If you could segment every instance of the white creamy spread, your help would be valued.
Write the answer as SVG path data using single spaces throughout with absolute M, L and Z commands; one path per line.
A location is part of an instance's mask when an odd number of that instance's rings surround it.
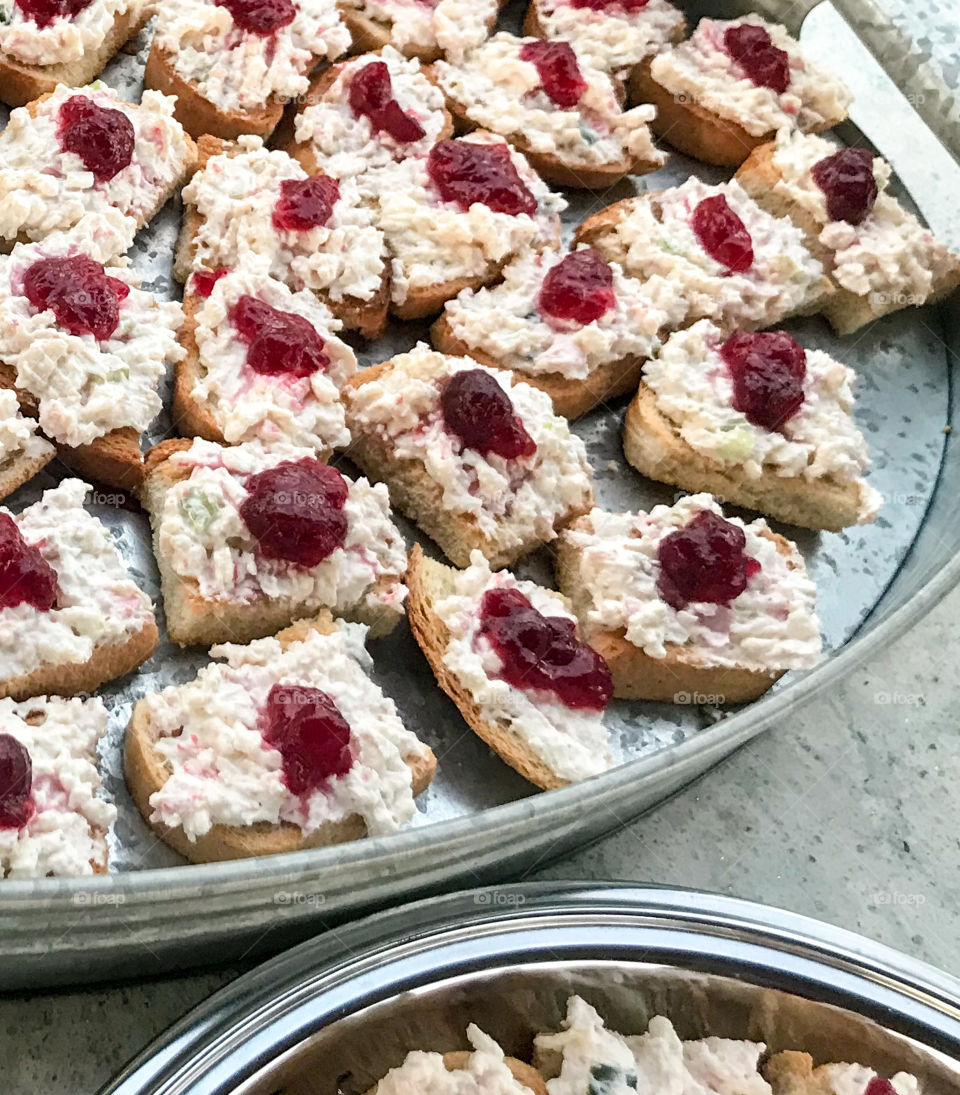
M 546 38 L 567 40 L 581 54 L 589 58 L 594 67 L 618 77 L 626 76 L 626 71 L 653 54 L 659 53 L 684 34 L 685 22 L 682 12 L 666 0 L 651 0 L 638 11 L 630 12 L 614 3 L 601 10 L 575 7 L 569 0 L 537 0 L 536 9 Z
M 773 186 L 773 194 L 784 197 L 815 219 L 820 226 L 819 243 L 832 254 L 833 264 L 829 272 L 841 287 L 860 296 L 878 294 L 881 298 L 902 297 L 902 304 L 922 304 L 940 281 L 956 268 L 960 260 L 893 197 L 886 193 L 891 174 L 891 167 L 880 157 L 874 157 L 873 170 L 878 189 L 878 197 L 872 210 L 860 225 L 829 220 L 825 195 L 813 178 L 812 170 L 815 164 L 838 151 L 837 146 L 820 137 L 784 133 L 779 135 L 772 160 L 782 177 Z
M 662 600 L 657 593 L 659 544 L 667 535 L 684 527 L 704 509 L 722 515 L 720 507 L 709 494 L 685 496 L 673 506 L 657 505 L 648 513 L 610 513 L 596 508 L 588 515 L 589 529 L 570 529 L 564 533 L 570 545 L 581 552 L 577 575 L 589 601 L 582 624 L 587 635 L 597 630 L 625 630 L 625 638 L 653 658 L 663 658 L 669 646 L 682 646 L 700 657 L 704 665 L 745 668 L 765 672 L 812 667 L 820 659 L 821 641 L 815 610 L 815 587 L 795 546 L 785 558 L 767 536 L 768 526 L 762 518 L 746 524 L 738 517 L 725 517 L 728 522 L 742 529 L 746 537 L 745 554 L 760 563 L 761 570 L 750 577 L 745 590 L 728 605 L 692 602 L 679 611 Z
M 442 503 L 445 509 L 473 517 L 481 533 L 505 549 L 535 538 L 548 542 L 556 538 L 555 524 L 573 509 L 587 505 L 592 495 L 590 470 L 583 441 L 570 433 L 568 422 L 553 413 L 549 395 L 516 380 L 507 372 L 489 369 L 468 358 L 444 356 L 419 343 L 412 352 L 394 357 L 392 366 L 379 377 L 346 392 L 348 419 L 355 434 L 372 431 L 390 443 L 395 459 L 418 461 L 443 492 Z M 481 369 L 494 378 L 510 398 L 514 411 L 537 446 L 534 454 L 508 460 L 493 453 L 483 454 L 463 446 L 444 425 L 440 403 L 442 381 L 460 371 Z
M 192 241 L 195 245 L 194 268 L 237 268 L 264 273 L 286 282 L 294 289 L 306 288 L 327 293 L 334 302 L 349 298 L 369 301 L 380 288 L 385 266 L 382 235 L 373 222 L 373 213 L 364 203 L 354 180 L 342 179 L 329 223 L 305 230 L 277 229 L 271 219 L 284 180 L 305 180 L 308 176 L 302 166 L 285 152 L 266 149 L 259 137 L 240 136 L 238 155 L 214 155 L 182 191 L 183 203 L 194 206 L 203 219 Z
M 113 209 L 127 217 L 125 237 L 115 253 L 120 255 L 130 247 L 136 230 L 144 225 L 183 174 L 190 154 L 189 139 L 173 115 L 175 99 L 154 91 L 144 91 L 139 105 L 122 100 L 114 90 L 99 81 L 79 91 L 59 85 L 31 114 L 27 107 L 14 109 L 0 139 L 0 237 L 12 240 L 22 236 L 32 240 L 41 239 L 52 231 L 72 228 L 87 213 L 104 214 Z M 98 182 L 77 153 L 61 150 L 57 131 L 59 108 L 74 95 L 83 95 L 104 108 L 120 110 L 134 126 L 135 142 L 131 163 L 107 181 Z
M 714 1037 L 696 1041 L 681 1041 L 668 1018 L 656 1016 L 650 1020 L 646 1034 L 624 1036 L 608 1029 L 594 1008 L 578 996 L 570 997 L 562 1032 L 535 1036 L 536 1059 L 551 1078 L 546 1081 L 549 1095 L 673 1095 L 770 1095 L 771 1089 L 759 1072 L 759 1062 L 766 1049 L 765 1044 Z
M 154 619 L 151 601 L 130 578 L 105 526 L 82 508 L 89 486 L 79 479 L 65 479 L 18 515 L 13 515 L 25 541 L 36 548 L 56 573 L 60 593 L 55 608 L 42 612 L 26 603 L 0 609 L 0 680 L 23 675 L 50 664 L 62 665 L 87 661 L 98 646 L 123 642 Z
M 365 54 L 337 66 L 338 76 L 318 100 L 311 100 L 295 117 L 295 135 L 297 143 L 308 143 L 317 160 L 319 169 L 339 179 L 356 176 L 364 189 L 364 176 L 394 161 L 411 157 L 424 157 L 440 137 L 446 122 L 443 92 L 425 75 L 417 58 L 407 59 L 391 46 L 385 46 L 375 58 Z M 376 60 L 386 64 L 390 77 L 393 97 L 405 113 L 419 123 L 425 135 L 417 141 L 401 143 L 384 130 L 374 129 L 366 115 L 356 116 L 349 105 L 349 88 L 356 73 Z
M 803 385 L 804 400 L 798 411 L 775 432 L 750 423 L 744 414 L 733 407 L 733 379 L 721 353 L 725 335 L 706 319 L 670 336 L 657 357 L 645 366 L 644 383 L 655 395 L 658 409 L 669 419 L 685 442 L 708 458 L 741 467 L 747 478 L 756 479 L 766 472 L 815 480 L 827 478 L 840 483 L 859 482 L 861 493 L 861 521 L 874 519 L 881 497 L 861 479 L 871 466 L 867 445 L 853 418 L 853 387 L 857 378 L 853 370 L 818 350 L 806 350 L 806 373 Z
M 485 40 L 496 18 L 498 7 L 497 0 L 341 0 L 343 7 L 354 10 L 364 17 L 389 28 L 391 45 L 405 52 L 433 52 L 439 48 L 449 57 L 456 57 Z
M 860 1064 L 842 1063 L 830 1063 L 818 1067 L 815 1071 L 818 1078 L 824 1079 L 834 1095 L 863 1095 L 870 1081 L 878 1075 L 873 1070 Z M 900 1072 L 890 1077 L 890 1082 L 898 1095 L 919 1095 L 920 1085 L 917 1079 L 911 1074 Z
M 348 50 L 351 38 L 339 15 L 335 0 L 295 0 L 293 21 L 265 36 L 239 28 L 227 8 L 211 0 L 165 0 L 157 6 L 157 25 L 153 44 L 165 52 L 178 76 L 195 87 L 200 95 L 224 111 L 252 112 L 277 102 L 282 103 L 305 93 L 309 86 L 309 74 L 319 61 L 332 61 Z
M 500 1045 L 473 1024 L 467 1026 L 467 1036 L 473 1049 L 463 1066 L 451 1071 L 445 1067 L 443 1054 L 435 1052 L 415 1051 L 408 1053 L 403 1064 L 389 1071 L 377 1084 L 377 1095 L 529 1095 L 530 1089 L 513 1077 Z
M 659 274 L 679 287 L 689 306 L 688 319 L 710 318 L 723 328 L 751 328 L 769 326 L 810 305 L 822 292 L 823 268 L 805 247 L 803 233 L 786 218 L 772 217 L 750 198 L 736 180 L 711 186 L 693 177 L 677 187 L 631 200 L 628 212 L 609 233 L 605 233 L 593 244 L 608 260 L 619 262 L 628 275 L 643 279 Z M 732 272 L 710 256 L 701 244 L 692 225 L 693 212 L 702 200 L 722 194 L 750 234 L 754 255 L 752 266 L 743 273 Z
M 516 688 L 499 677 L 504 663 L 487 638 L 480 634 L 482 597 L 489 588 L 518 589 L 542 615 L 576 621 L 562 595 L 516 578 L 507 571 L 492 573 L 481 552 L 473 551 L 469 569 L 457 572 L 452 593 L 437 601 L 433 607 L 451 635 L 442 660 L 480 708 L 485 718 L 497 725 L 505 724 L 511 736 L 519 738 L 557 777 L 569 782 L 579 781 L 613 767 L 613 757 L 601 713 L 570 709 L 551 692 Z
M 407 759 L 427 756 L 427 747 L 402 725 L 394 704 L 366 675 L 373 662 L 364 647 L 365 628 L 359 625 L 343 625 L 329 636 L 315 632 L 284 647 L 272 636 L 244 646 L 229 644 L 212 647 L 211 656 L 225 660 L 204 666 L 192 682 L 145 696 L 155 748 L 171 770 L 166 783 L 149 797 L 154 822 L 181 827 L 191 841 L 207 833 L 213 825 L 248 826 L 253 824 L 291 822 L 309 834 L 325 824 L 360 815 L 372 836 L 393 832 L 416 813 Z M 284 785 L 281 752 L 264 741 L 260 726 L 269 691 L 277 683 L 320 689 L 332 698 L 351 731 L 352 768 L 344 775 L 332 777 L 316 790 L 297 797 Z
M 199 375 L 191 394 L 206 404 L 229 444 L 259 439 L 266 444 L 284 443 L 312 447 L 324 455 L 350 441 L 338 388 L 357 368 L 353 350 L 334 335 L 341 325 L 315 295 L 305 290 L 293 292 L 283 283 L 265 274 L 233 271 L 218 279 L 208 299 L 198 301 L 195 334 L 199 359 Z M 257 374 L 247 363 L 248 345 L 240 339 L 230 317 L 231 309 L 242 296 L 251 296 L 281 311 L 295 314 L 308 321 L 320 336 L 329 365 L 305 377 Z
M 31 460 L 52 456 L 55 452 L 54 447 L 37 433 L 37 423 L 34 419 L 26 417 L 20 412 L 17 394 L 11 389 L 0 389 L 0 470 L 3 470 L 8 463 L 19 458 Z
M 450 280 L 487 275 L 492 264 L 501 264 L 532 247 L 537 250 L 559 243 L 560 215 L 567 203 L 561 195 L 551 192 L 521 154 L 511 149 L 510 156 L 519 176 L 538 204 L 535 216 L 496 212 L 482 202 L 474 202 L 465 212 L 457 202 L 443 202 L 429 178 L 426 159 L 412 158 L 385 166 L 377 177 L 379 204 L 378 224 L 384 233 L 392 259 L 393 301 L 402 304 L 411 291 L 431 287 Z M 460 139 L 471 143 L 506 144 L 501 137 L 478 132 Z
M 314 611 L 324 606 L 341 615 L 362 608 L 368 612 L 400 614 L 407 591 L 401 580 L 407 566 L 404 539 L 392 521 L 387 488 L 381 484 L 372 485 L 365 479 L 347 480 L 348 494 L 344 509 L 347 520 L 346 542 L 314 567 L 307 568 L 263 556 L 239 509 L 249 495 L 244 483 L 247 477 L 283 463 L 316 457 L 314 450 L 289 446 L 273 446 L 268 450 L 256 442 L 226 448 L 195 438 L 190 449 L 170 456 L 171 466 L 190 474 L 165 491 L 162 511 L 154 514 L 158 548 L 178 576 L 196 581 L 200 596 L 211 601 L 242 603 L 261 597 L 289 600 L 300 611 Z
M 43 28 L 23 12 L 15 0 L 0 0 L 0 56 L 4 55 L 22 64 L 33 66 L 68 64 L 82 59 L 86 53 L 98 51 L 117 20 L 128 16 L 132 26 L 136 26 L 144 17 L 145 0 L 92 0 L 75 15 L 59 15 Z
M 843 120 L 853 97 L 846 86 L 829 72 L 805 60 L 798 44 L 782 26 L 764 21 L 759 15 L 749 14 L 740 19 L 728 21 L 703 18 L 690 38 L 654 58 L 650 69 L 653 79 L 671 93 L 720 117 L 736 123 L 753 136 L 761 137 L 784 128 L 811 131 L 826 128 Z M 790 73 L 789 85 L 782 94 L 769 87 L 755 85 L 743 68 L 726 50 L 723 37 L 728 28 L 747 24 L 765 27 L 774 47 L 788 53 Z
M 578 58 L 580 71 L 587 86 L 575 107 L 567 110 L 556 106 L 543 90 L 539 71 L 532 61 L 520 59 L 524 44 L 535 41 L 500 32 L 456 63 L 437 61 L 434 68 L 441 87 L 452 100 L 460 104 L 471 122 L 490 131 L 521 141 L 524 148 L 538 154 L 554 156 L 567 164 L 600 165 L 639 161 L 648 164 L 664 164 L 667 155 L 656 148 L 648 125 L 656 115 L 656 108 L 645 104 L 626 111 L 621 108 L 616 85 L 609 76 L 590 66 L 584 57 Z
M 529 375 L 558 374 L 570 379 L 584 379 L 602 365 L 637 357 L 649 358 L 659 349 L 662 330 L 680 324 L 687 308 L 671 283 L 656 275 L 644 283 L 625 276 L 617 263 L 612 264 L 615 305 L 598 319 L 586 324 L 544 316 L 538 309 L 538 298 L 545 276 L 565 255 L 553 249 L 521 255 L 504 269 L 502 284 L 474 291 L 467 288 L 445 306 L 445 317 L 454 336 L 471 348 L 490 354 L 505 366 Z
M 17 878 L 88 876 L 106 867 L 107 855 L 106 833 L 116 818 L 116 807 L 102 798 L 96 746 L 107 730 L 107 711 L 101 699 L 40 697 L 19 703 L 0 698 L 0 733 L 9 734 L 25 747 L 31 759 L 33 813 L 22 828 L 0 827 L 0 877 Z
M 59 324 L 52 309 L 37 310 L 23 293 L 23 279 L 30 266 L 44 258 L 86 255 L 96 248 L 75 231 L 65 236 L 49 237 L 40 244 L 17 244 L 10 255 L 0 260 L 0 359 L 16 369 L 18 386 L 38 398 L 40 427 L 53 439 L 68 446 L 86 445 L 118 428 L 131 427 L 142 433 L 163 407 L 158 390 L 168 363 L 179 360 L 184 352 L 175 337 L 184 319 L 180 302 L 160 302 L 139 287 L 139 278 L 124 258 L 105 266 L 106 274 L 129 287 L 128 295 L 119 301 L 117 327 L 109 337 L 99 341 L 92 333 L 74 334 Z

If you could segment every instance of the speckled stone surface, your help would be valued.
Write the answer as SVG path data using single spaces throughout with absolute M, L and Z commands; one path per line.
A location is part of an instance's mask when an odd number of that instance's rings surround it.
M 789 723 L 758 740 L 655 811 L 584 851 L 529 876 L 533 878 L 624 878 L 714 890 L 784 907 L 854 929 L 960 975 L 960 844 L 952 801 L 960 776 L 955 700 L 958 679 L 955 650 L 960 646 L 960 590 L 951 596 L 911 633 Z M 6 1095 L 93 1095 L 134 1053 L 194 1004 L 241 971 L 235 969 L 90 991 L 0 998 L 0 1090 Z M 876 80 L 858 77 L 856 91 L 885 120 L 884 133 L 872 133 L 862 117 L 854 117 L 889 153 L 906 184 L 931 198 L 923 209 L 936 229 L 960 247 L 960 222 L 955 221 L 956 168 L 946 155 L 927 149 L 918 155 L 916 128 L 888 110 L 887 93 Z M 953 87 L 960 81 L 960 13 L 954 0 L 878 0 L 930 52 Z M 856 43 L 845 39 L 828 11 L 816 11 L 806 28 L 812 44 L 826 44 L 853 69 Z

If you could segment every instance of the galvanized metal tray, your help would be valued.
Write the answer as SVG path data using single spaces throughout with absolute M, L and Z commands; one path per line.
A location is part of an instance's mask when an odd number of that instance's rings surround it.
M 0 886 L 0 986 L 41 985 L 160 970 L 246 954 L 263 939 L 272 948 L 324 921 L 406 895 L 507 873 L 588 841 L 659 801 L 764 729 L 785 722 L 790 712 L 920 617 L 960 576 L 954 549 L 960 535 L 960 510 L 953 504 L 960 472 L 957 447 L 945 431 L 955 406 L 948 365 L 951 349 L 960 349 L 960 325 L 947 307 L 894 315 L 850 340 L 836 340 L 819 319 L 793 325 L 805 344 L 827 348 L 860 372 L 858 418 L 875 454 L 873 481 L 888 501 L 876 525 L 828 536 L 785 530 L 802 548 L 819 589 L 819 608 L 829 658 L 816 672 L 791 675 L 763 701 L 720 719 L 718 711 L 687 706 L 615 702 L 608 719 L 621 767 L 583 785 L 538 795 L 470 733 L 437 687 L 406 627 L 372 646 L 377 678 L 440 759 L 439 773 L 410 828 L 396 836 L 258 861 L 188 866 L 156 839 L 131 802 L 123 780 L 120 743 L 133 704 L 144 692 L 190 679 L 207 658 L 203 651 L 182 651 L 165 639 L 141 672 L 102 691 L 113 714 L 102 752 L 106 791 L 120 809 L 111 849 L 115 874 L 91 880 L 4 881 Z M 587 443 L 601 505 L 629 509 L 672 499 L 673 490 L 645 482 L 625 465 L 619 444 L 623 403 L 591 413 L 575 427 Z M 138 581 L 160 604 L 158 579 L 144 515 L 114 491 L 96 489 L 92 507 L 109 526 Z M 132 258 L 147 287 L 165 297 L 176 293 L 170 268 L 180 209 L 172 202 L 136 242 Z M 567 228 L 594 210 L 636 190 L 676 184 L 694 172 L 715 181 L 724 175 L 675 154 L 666 169 L 601 194 L 572 194 Z M 359 348 L 363 364 L 378 362 L 427 335 L 423 325 L 394 324 L 386 338 Z M 104 77 L 132 98 L 139 94 L 147 39 L 136 54 L 113 61 Z M 758 9 L 793 26 L 814 4 L 762 0 Z M 691 21 L 704 11 L 730 16 L 752 8 L 748 0 L 687 4 Z M 960 148 L 954 117 L 947 110 L 930 113 L 941 138 Z M 53 479 L 43 475 L 11 499 L 14 510 L 32 501 Z M 519 567 L 524 576 L 551 581 L 545 552 Z M 863 24 L 865 0 L 844 0 L 843 5 Z M 517 27 L 521 9 L 514 3 L 504 17 L 506 26 Z M 150 439 L 168 435 L 170 422 L 161 418 Z M 845 136 L 862 142 L 863 136 L 848 125 Z
M 797 1048 L 825 1061 L 857 1061 L 888 1075 L 903 1070 L 916 1074 L 925 1095 L 947 1095 L 960 1089 L 960 981 L 852 933 L 778 909 L 711 894 L 613 884 L 546 883 L 468 892 L 406 906 L 318 937 L 247 974 L 196 1008 L 139 1055 L 101 1095 L 362 1095 L 413 1049 L 445 1051 L 465 1048 L 464 1027 L 474 1021 L 512 1054 L 528 1060 L 535 1033 L 559 1029 L 568 996 L 577 992 L 598 1009 L 611 1030 L 640 1034 L 654 1014 L 668 1015 L 683 1039 L 713 1035 L 764 1041 L 771 1052 Z

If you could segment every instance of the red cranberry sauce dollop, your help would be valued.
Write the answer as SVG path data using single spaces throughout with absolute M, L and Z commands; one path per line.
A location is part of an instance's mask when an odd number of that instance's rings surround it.
M 239 29 L 265 38 L 292 22 L 296 15 L 296 8 L 292 0 L 215 0 L 219 5 L 226 7 Z
M 92 334 L 98 341 L 110 338 L 118 326 L 120 302 L 129 295 L 129 286 L 119 279 L 108 276 L 100 263 L 84 255 L 66 257 L 51 257 L 39 259 L 28 267 L 24 274 L 23 291 L 30 304 L 39 311 L 49 309 L 53 311 L 58 325 L 75 335 Z
M 566 707 L 576 710 L 603 711 L 612 697 L 612 682 L 609 668 L 602 657 L 577 637 L 574 621 L 561 617 L 545 616 L 535 609 L 527 597 L 517 589 L 495 588 L 485 592 L 481 602 L 481 621 L 479 633 L 486 637 L 503 663 L 498 675 L 509 684 L 520 689 L 552 692 Z
M 724 45 L 727 52 L 744 70 L 747 76 L 755 86 L 769 88 L 782 95 L 787 89 L 791 79 L 789 57 L 786 52 L 774 46 L 768 32 L 764 27 L 751 24 L 740 24 L 727 28 L 724 35 Z
M 347 483 L 338 471 L 309 457 L 299 461 L 283 463 L 247 478 L 244 485 L 248 493 L 240 507 L 240 515 L 257 541 L 261 553 L 267 558 L 282 560 L 306 568 L 315 567 L 345 543 L 348 521 L 344 509 L 348 494 Z
M 897 1095 L 896 1090 L 890 1080 L 884 1077 L 878 1076 L 873 1076 L 868 1083 L 864 1091 L 864 1095 Z
M 733 273 L 745 273 L 752 267 L 754 254 L 751 236 L 740 217 L 729 205 L 725 196 L 721 194 L 703 199 L 694 209 L 691 223 L 698 240 L 710 257 Z
M 64 18 L 71 19 L 88 7 L 92 0 L 15 0 L 16 5 L 25 16 L 41 28 L 47 27 L 57 18 Z
M 524 43 L 520 52 L 521 59 L 533 64 L 537 69 L 543 90 L 549 99 L 560 109 L 571 109 L 575 107 L 586 90 L 587 85 L 572 47 L 565 41 L 534 40 Z
M 10 608 L 25 603 L 40 611 L 48 611 L 55 606 L 59 593 L 57 574 L 37 548 L 25 541 L 16 523 L 10 515 L 0 513 L 0 608 Z
M 263 740 L 281 753 L 283 782 L 292 794 L 299 796 L 316 791 L 332 778 L 345 775 L 353 765 L 350 728 L 330 694 L 313 687 L 288 684 L 274 684 L 270 690 L 260 724 Z
M 657 591 L 662 600 L 678 611 L 692 601 L 727 605 L 745 590 L 749 577 L 760 570 L 759 562 L 745 554 L 746 537 L 742 529 L 709 510 L 697 514 L 685 527 L 669 534 L 661 540 L 658 550 L 660 569 L 657 584 Z
M 32 763 L 28 750 L 12 735 L 0 732 L 0 828 L 21 829 L 33 814 L 34 808 L 31 798 L 32 782 Z
M 351 110 L 357 118 L 368 117 L 373 130 L 385 132 L 399 143 L 404 144 L 423 139 L 425 131 L 418 121 L 405 111 L 393 95 L 391 76 L 387 64 L 381 61 L 375 61 L 366 65 L 355 74 L 351 82 L 348 99 Z
M 84 95 L 75 95 L 62 104 L 58 113 L 58 137 L 62 151 L 76 153 L 98 182 L 109 181 L 132 162 L 135 145 L 135 130 L 128 116 L 118 109 L 103 107 Z
M 518 174 L 506 143 L 486 144 L 472 141 L 448 139 L 440 141 L 431 149 L 428 159 L 428 174 L 444 201 L 456 202 L 465 212 L 476 202 L 485 204 L 494 211 L 511 215 L 527 214 L 533 216 L 537 209 L 537 201 Z
M 193 273 L 190 284 L 193 292 L 203 298 L 209 298 L 217 282 L 229 273 L 228 267 L 221 267 L 214 271 L 200 270 Z
M 281 193 L 275 204 L 272 216 L 273 226 L 278 229 L 304 231 L 327 225 L 332 215 L 334 206 L 340 195 L 338 181 L 328 176 L 316 175 L 300 180 L 283 180 L 280 185 Z
M 642 10 L 647 6 L 650 0 L 570 0 L 571 7 L 582 9 L 588 9 L 596 11 L 622 11 L 628 14 L 633 14 Z
M 330 364 L 324 350 L 324 341 L 308 320 L 296 314 L 279 310 L 253 297 L 247 295 L 240 298 L 230 311 L 230 319 L 240 338 L 247 346 L 247 363 L 254 372 L 263 375 L 284 375 L 302 378 L 324 369 Z
M 734 334 L 723 346 L 720 352 L 733 381 L 733 407 L 744 415 L 751 424 L 770 431 L 780 430 L 785 422 L 798 412 L 804 401 L 804 381 L 806 374 L 806 355 L 804 349 L 786 332 L 742 333 Z
M 853 225 L 860 225 L 872 211 L 878 195 L 878 188 L 873 172 L 873 154 L 865 148 L 844 148 L 816 163 L 812 170 L 813 179 L 826 197 L 827 212 L 831 221 L 844 221 Z
M 596 250 L 586 248 L 568 254 L 549 270 L 543 281 L 538 298 L 538 308 L 541 314 L 554 319 L 586 325 L 599 319 L 615 306 L 616 300 L 613 288 L 613 271 Z
M 466 369 L 455 373 L 445 382 L 441 394 L 441 410 L 447 430 L 459 438 L 465 448 L 470 448 L 484 455 L 492 453 L 508 460 L 531 455 L 536 452 L 536 444 L 526 430 L 521 419 L 515 412 L 509 396 L 493 376 L 481 369 Z

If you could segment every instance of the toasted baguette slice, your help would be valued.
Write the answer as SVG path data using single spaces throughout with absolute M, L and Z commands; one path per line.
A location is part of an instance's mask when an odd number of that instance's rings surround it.
M 368 302 L 350 297 L 336 302 L 326 293 L 317 293 L 346 329 L 355 329 L 368 338 L 378 338 L 385 330 L 390 297 L 390 284 L 389 263 L 386 262 L 380 288 Z M 182 283 L 186 282 L 195 265 L 196 244 L 195 238 L 204 220 L 194 206 L 185 206 L 174 257 L 174 277 Z M 218 155 L 234 156 L 241 151 L 239 145 L 205 134 L 198 139 L 198 170 L 202 170 L 211 158 Z
M 835 1095 L 854 1074 L 858 1085 L 864 1081 L 860 1078 L 872 1070 L 867 1066 L 843 1062 L 824 1063 L 814 1068 L 814 1058 L 808 1053 L 796 1051 L 782 1051 L 773 1055 L 766 1061 L 761 1070 L 764 1077 L 771 1086 L 773 1095 Z M 894 1084 L 890 1085 L 894 1090 L 917 1090 L 922 1088 L 915 1078 L 903 1071 L 892 1077 Z M 895 1083 L 901 1079 L 904 1084 Z
M 160 573 L 168 636 L 176 643 L 209 645 L 226 641 L 244 643 L 275 633 L 309 610 L 309 606 L 293 598 L 262 596 L 247 602 L 220 603 L 201 596 L 196 580 L 182 577 L 173 569 L 160 545 L 158 516 L 162 513 L 167 490 L 190 475 L 190 469 L 169 463 L 170 455 L 190 449 L 191 441 L 180 438 L 165 440 L 148 451 L 145 463 L 146 473 L 140 494 L 143 505 L 151 515 L 154 551 Z M 392 631 L 403 614 L 402 608 L 372 607 L 361 605 L 348 612 L 341 614 L 342 618 L 367 625 L 373 638 L 384 636 Z M 393 582 L 385 575 L 377 581 L 386 590 Z
M 623 435 L 624 452 L 629 463 L 648 478 L 682 488 L 692 493 L 708 492 L 730 504 L 754 510 L 786 523 L 815 530 L 838 531 L 858 523 L 861 506 L 861 491 L 858 482 L 838 482 L 828 477 L 812 480 L 799 476 L 780 476 L 770 471 L 756 479 L 746 478 L 740 467 L 712 459 L 694 450 L 681 436 L 678 430 L 659 410 L 654 392 L 642 383 L 626 412 Z
M 50 463 L 56 455 L 56 448 L 50 444 L 43 452 L 29 456 L 23 452 L 13 454 L 0 463 L 0 501 L 7 497 L 31 479 Z
M 79 88 L 92 82 L 101 74 L 109 61 L 131 38 L 135 37 L 147 22 L 151 13 L 137 3 L 125 12 L 116 14 L 113 23 L 97 47 L 86 52 L 82 58 L 70 62 L 41 65 L 26 64 L 0 53 L 0 100 L 12 107 L 23 106 L 53 91 L 58 84 Z
M 601 365 L 583 379 L 572 379 L 557 373 L 532 374 L 510 369 L 493 356 L 465 343 L 453 334 L 447 316 L 441 315 L 431 327 L 431 339 L 434 346 L 442 352 L 458 356 L 468 356 L 490 367 L 511 371 L 516 378 L 545 392 L 551 399 L 555 413 L 574 420 L 600 403 L 635 391 L 643 371 L 644 359 L 635 357 Z
M 172 416 L 174 426 L 179 433 L 189 438 L 198 437 L 221 444 L 228 444 L 220 427 L 209 406 L 194 395 L 194 389 L 201 376 L 200 358 L 195 335 L 197 324 L 196 314 L 200 304 L 199 298 L 185 290 L 183 300 L 185 320 L 179 334 L 179 340 L 185 352 L 184 357 L 174 365 Z
M 544 1079 L 534 1067 L 510 1056 L 504 1058 L 504 1062 L 516 1080 L 536 1095 L 547 1095 L 547 1089 Z M 459 1050 L 443 1053 L 443 1065 L 449 1071 L 458 1071 L 465 1067 L 471 1054 L 470 1050 Z M 364 1095 L 377 1095 L 379 1085 L 374 1085 Z
M 398 47 L 393 40 L 392 23 L 386 23 L 371 18 L 355 8 L 341 3 L 340 8 L 340 16 L 350 33 L 352 41 L 350 53 L 355 54 L 378 51 L 387 45 L 392 45 L 406 56 L 418 58 L 421 62 L 428 63 L 435 61 L 443 55 L 443 51 L 439 44 L 429 45 L 420 45 L 410 42 Z M 491 30 L 496 18 L 495 13 L 487 25 L 487 31 Z M 509 0 L 497 0 L 497 8 L 502 9 Z
M 170 827 L 154 822 L 149 822 L 161 839 L 190 861 L 200 863 L 283 853 L 346 842 L 363 837 L 366 833 L 365 823 L 359 815 L 351 815 L 339 821 L 326 823 L 307 835 L 293 823 L 283 822 L 276 825 L 264 822 L 248 826 L 215 825 L 205 834 L 191 842 L 181 827 Z M 149 797 L 166 783 L 171 770 L 154 747 L 157 737 L 156 728 L 152 726 L 146 701 L 140 700 L 135 707 L 124 739 L 124 775 L 133 800 L 146 820 L 152 815 Z M 329 635 L 337 629 L 328 613 L 322 613 L 313 619 L 297 621 L 276 636 L 283 648 L 303 639 L 312 631 Z M 430 784 L 436 769 L 436 758 L 429 750 L 426 756 L 409 757 L 413 795 L 418 795 Z
M 763 694 L 783 675 L 783 671 L 767 673 L 743 667 L 723 667 L 706 664 L 699 654 L 681 645 L 667 644 L 666 657 L 653 658 L 627 639 L 623 630 L 586 631 L 586 640 L 606 661 L 611 671 L 615 696 L 626 699 L 641 699 L 676 703 L 680 695 L 701 695 L 714 697 L 716 703 L 738 703 L 754 700 Z M 579 619 L 584 620 L 589 612 L 588 596 L 580 575 L 581 551 L 562 534 L 555 552 L 555 569 L 558 587 L 570 600 Z M 768 530 L 761 533 L 775 544 L 780 554 L 788 558 L 794 549 L 784 537 Z M 588 518 L 571 523 L 570 529 L 589 528 Z

